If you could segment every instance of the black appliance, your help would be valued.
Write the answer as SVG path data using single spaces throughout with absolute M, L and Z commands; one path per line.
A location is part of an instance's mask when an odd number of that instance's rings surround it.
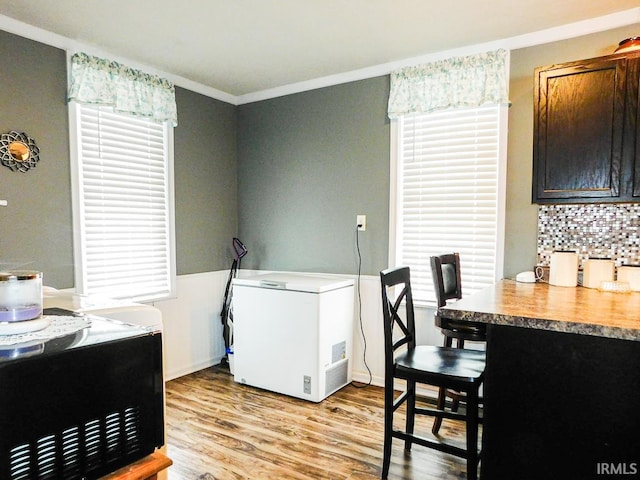
M 0 480 L 90 480 L 99 478 L 151 453 L 164 442 L 162 351 L 161 333 L 142 327 L 90 316 L 91 326 L 72 335 L 52 340 L 36 347 L 32 345 L 0 353 Z

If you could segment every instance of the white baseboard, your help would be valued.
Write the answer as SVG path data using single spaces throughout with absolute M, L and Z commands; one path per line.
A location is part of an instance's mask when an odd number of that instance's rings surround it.
M 180 368 L 168 369 L 165 372 L 165 381 L 169 381 L 207 368 L 220 364 L 224 356 L 214 357 L 201 362 L 193 363 L 187 366 L 184 366 Z

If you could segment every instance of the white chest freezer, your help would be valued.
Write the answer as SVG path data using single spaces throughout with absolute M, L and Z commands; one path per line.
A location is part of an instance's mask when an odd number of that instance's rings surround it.
M 234 381 L 315 402 L 319 402 L 351 381 L 351 365 L 354 309 L 354 279 L 331 278 L 297 274 L 272 273 L 234 279 L 233 293 L 234 335 Z

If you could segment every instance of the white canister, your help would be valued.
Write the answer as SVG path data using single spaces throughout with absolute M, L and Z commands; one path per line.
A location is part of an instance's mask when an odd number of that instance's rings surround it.
M 640 291 L 640 265 L 636 266 L 619 266 L 617 273 L 617 282 L 628 282 L 629 286 L 632 291 Z
M 551 254 L 549 277 L 549 284 L 551 285 L 569 287 L 576 287 L 578 278 L 578 269 L 579 257 L 576 252 L 568 251 L 559 251 Z
M 596 258 L 590 258 L 584 262 L 583 275 L 583 279 L 582 286 L 589 288 L 599 288 L 602 282 L 610 282 L 614 280 L 615 263 L 610 259 Z

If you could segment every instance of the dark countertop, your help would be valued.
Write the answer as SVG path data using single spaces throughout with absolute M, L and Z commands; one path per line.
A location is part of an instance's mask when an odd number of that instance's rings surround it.
M 640 292 L 622 293 L 607 292 L 581 287 L 561 287 L 549 285 L 545 283 L 523 283 L 512 280 L 501 280 L 494 285 L 464 298 L 441 309 L 441 314 L 449 318 L 491 324 L 504 325 L 636 341 L 640 341 Z

